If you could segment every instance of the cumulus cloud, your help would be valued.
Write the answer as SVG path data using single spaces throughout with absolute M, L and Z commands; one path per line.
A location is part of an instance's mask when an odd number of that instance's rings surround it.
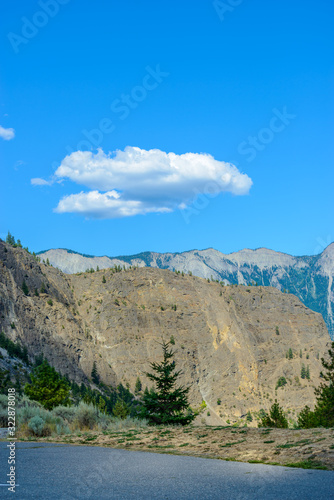
M 0 125 L 0 137 L 7 141 L 13 139 L 15 136 L 15 130 L 12 128 L 5 128 Z
M 178 208 L 184 209 L 195 200 L 199 194 L 217 194 L 223 192 L 229 192 L 236 195 L 243 195 L 248 193 L 253 181 L 245 174 L 243 174 L 232 164 L 216 160 L 209 154 L 186 153 L 179 155 L 154 149 L 148 151 L 135 147 L 128 146 L 124 150 L 106 154 L 101 149 L 95 154 L 89 151 L 77 151 L 64 158 L 55 173 L 55 178 L 67 179 L 92 190 L 66 196 L 60 201 L 55 211 L 61 213 L 65 212 L 76 213 L 95 218 L 115 218 L 155 212 L 169 212 Z

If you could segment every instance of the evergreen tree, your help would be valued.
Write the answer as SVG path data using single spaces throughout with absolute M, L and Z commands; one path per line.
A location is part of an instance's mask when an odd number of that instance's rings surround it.
M 102 283 L 106 283 L 106 279 L 104 275 L 103 274 Z
M 314 412 L 312 412 L 308 406 L 305 406 L 298 416 L 298 427 L 303 428 L 313 428 L 318 426 L 318 419 Z
M 59 405 L 69 405 L 69 394 L 70 388 L 68 384 L 60 374 L 44 360 L 39 366 L 35 367 L 30 376 L 31 378 L 31 384 L 26 384 L 24 391 L 29 398 L 39 402 L 47 409 L 50 410 Z
M 318 417 L 320 425 L 327 427 L 334 427 L 334 342 L 332 342 L 331 347 L 328 351 L 329 359 L 327 362 L 323 357 L 321 360 L 323 367 L 328 372 L 324 373 L 321 370 L 320 376 L 329 384 L 323 383 L 314 391 L 317 397 L 315 412 Z
M 289 348 L 288 353 L 288 359 L 293 359 L 293 353 L 291 348 Z
M 305 376 L 307 380 L 310 380 L 310 371 L 309 366 L 308 364 L 305 372 Z
M 15 240 L 14 236 L 11 235 L 10 231 L 8 231 L 8 234 L 6 238 L 6 243 L 12 246 L 16 245 Z
M 103 413 L 106 413 L 106 402 L 102 396 L 100 394 L 99 399 L 98 406 L 99 410 Z
M 170 342 L 163 341 L 161 345 L 163 352 L 163 360 L 160 364 L 155 362 L 151 363 L 151 368 L 156 373 L 150 373 L 146 372 L 146 376 L 155 383 L 157 389 L 145 390 L 143 398 L 143 409 L 142 413 L 143 417 L 147 418 L 151 424 L 178 424 L 185 425 L 191 422 L 195 416 L 191 410 L 188 401 L 188 396 L 189 388 L 180 387 L 176 387 L 176 383 L 181 371 L 175 371 L 175 360 L 172 361 L 175 353 L 170 348 Z
M 141 392 L 142 388 L 142 384 L 140 379 L 141 378 L 137 377 L 135 385 L 135 394 L 137 395 Z
M 305 366 L 306 365 L 302 364 L 301 373 L 301 378 L 304 379 L 306 378 L 306 371 Z
M 27 285 L 24 279 L 22 285 L 22 290 L 25 295 L 28 295 L 29 294 L 29 290 Z
M 288 428 L 288 422 L 284 414 L 283 410 L 279 405 L 275 399 L 275 402 L 271 407 L 269 414 L 266 413 L 262 418 L 260 427 L 265 427 L 284 428 Z
M 252 422 L 253 420 L 253 418 L 250 411 L 248 411 L 247 414 L 246 419 L 247 421 Z
M 95 383 L 97 386 L 100 382 L 100 378 L 97 370 L 96 361 L 94 361 L 92 370 L 91 374 L 91 378 L 94 384 Z
M 130 414 L 130 410 L 128 406 L 122 399 L 118 398 L 115 405 L 113 409 L 113 415 L 118 418 L 124 419 Z

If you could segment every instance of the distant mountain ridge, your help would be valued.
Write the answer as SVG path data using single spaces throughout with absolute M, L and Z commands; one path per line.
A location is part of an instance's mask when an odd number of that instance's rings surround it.
M 174 253 L 143 252 L 135 255 L 112 257 L 104 256 L 100 257 L 90 256 L 65 249 L 52 249 L 38 253 L 42 260 L 48 259 L 51 264 L 66 273 L 74 273 L 83 272 L 88 268 L 110 268 L 116 265 L 125 266 L 151 267 L 188 272 L 200 277 L 215 280 L 223 281 L 227 284 L 255 284 L 275 287 L 282 291 L 287 290 L 297 296 L 306 306 L 315 311 L 321 313 L 327 325 L 331 338 L 334 338 L 334 287 L 333 283 L 334 269 L 334 243 L 332 243 L 319 255 L 297 257 L 264 248 L 259 248 L 255 250 L 246 249 L 228 254 L 224 254 L 212 248 Z

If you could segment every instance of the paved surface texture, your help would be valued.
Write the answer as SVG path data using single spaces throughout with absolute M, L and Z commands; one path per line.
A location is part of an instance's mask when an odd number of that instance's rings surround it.
M 313 470 L 306 470 L 257 464 L 252 464 L 179 456 L 94 447 L 62 445 L 43 443 L 16 443 L 16 494 L 10 493 L 5 485 L 0 487 L 0 498 L 33 499 L 86 499 L 149 500 L 153 499 L 166 500 L 178 499 L 183 500 L 207 499 L 242 500 L 301 500 L 334 500 L 334 472 Z M 7 441 L 0 443 L 0 483 L 6 483 L 9 470 Z

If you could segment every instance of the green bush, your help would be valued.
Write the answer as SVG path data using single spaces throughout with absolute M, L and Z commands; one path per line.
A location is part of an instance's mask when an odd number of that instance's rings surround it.
M 282 387 L 287 384 L 287 381 L 285 377 L 283 376 L 281 376 L 278 380 L 275 388 L 276 390 L 280 387 Z
M 89 405 L 81 401 L 77 408 L 76 415 L 76 421 L 80 429 L 88 428 L 93 429 L 96 425 L 98 423 L 99 417 L 101 414 L 93 405 Z
M 30 419 L 28 423 L 28 427 L 33 434 L 34 435 L 39 437 L 43 436 L 50 435 L 50 430 L 45 421 L 42 417 L 41 417 L 37 415 Z
M 27 423 L 33 418 L 38 416 L 39 417 L 44 419 L 45 421 L 48 416 L 48 412 L 41 406 L 25 406 L 19 409 L 18 408 L 17 415 L 18 423 L 21 424 Z
M 8 426 L 8 411 L 6 407 L 6 409 L 2 408 L 0 408 L 0 427 L 5 428 L 9 427 Z
M 128 416 L 124 419 L 120 419 L 116 418 L 112 420 L 109 424 L 107 428 L 108 431 L 118 431 L 130 429 L 140 429 L 147 428 L 149 424 L 147 419 L 138 419 Z
M 57 406 L 52 410 L 52 414 L 56 417 L 60 417 L 70 423 L 72 423 L 74 420 L 76 416 L 77 411 L 77 407 L 70 406 L 72 407 L 64 406 Z

